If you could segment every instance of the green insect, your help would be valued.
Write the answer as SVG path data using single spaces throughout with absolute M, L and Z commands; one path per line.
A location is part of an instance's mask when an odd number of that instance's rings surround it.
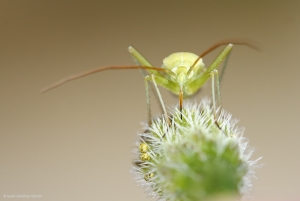
M 224 60 L 228 58 L 233 48 L 233 44 L 242 45 L 246 45 L 257 50 L 259 48 L 252 43 L 246 40 L 238 39 L 230 39 L 217 42 L 200 55 L 188 52 L 178 52 L 170 55 L 164 59 L 162 67 L 155 67 L 149 63 L 147 59 L 140 53 L 130 45 L 128 49 L 134 60 L 139 66 L 110 66 L 97 68 L 69 76 L 56 82 L 42 90 L 43 93 L 59 86 L 69 81 L 95 73 L 107 70 L 126 69 L 142 69 L 145 75 L 146 99 L 147 104 L 148 122 L 150 126 L 152 119 L 150 103 L 150 98 L 149 81 L 153 83 L 162 107 L 166 120 L 169 121 L 168 115 L 162 98 L 157 85 L 160 85 L 173 93 L 179 97 L 179 108 L 182 112 L 183 103 L 183 99 L 193 95 L 206 83 L 209 78 L 212 78 L 212 99 L 215 118 L 217 108 L 221 107 L 219 76 L 217 69 Z M 227 45 L 220 53 L 212 63 L 207 68 L 204 64 L 202 58 L 210 52 L 223 45 Z M 223 72 L 226 65 L 226 61 L 223 68 Z

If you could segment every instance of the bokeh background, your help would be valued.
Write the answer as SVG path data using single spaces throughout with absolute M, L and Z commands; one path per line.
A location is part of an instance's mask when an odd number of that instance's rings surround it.
M 259 42 L 264 49 L 261 53 L 243 46 L 235 46 L 221 86 L 223 107 L 241 121 L 238 125 L 246 128 L 245 135 L 256 149 L 253 159 L 264 156 L 260 163 L 264 166 L 258 170 L 252 193 L 253 196 L 287 200 L 298 200 L 300 186 L 299 105 L 300 100 L 299 87 L 300 64 L 299 60 L 300 42 L 300 1 L 293 0 L 211 1 L 155 1 L 131 1 L 23 0 L 0 0 L 0 154 L 0 199 L 7 200 L 4 195 L 35 195 L 39 198 L 27 198 L 27 200 L 128 200 L 133 201 L 150 200 L 136 184 L 130 171 L 132 164 L 132 153 L 138 133 L 142 131 L 140 122 L 146 121 L 146 111 L 145 92 L 143 78 L 138 70 L 108 71 L 86 77 L 69 83 L 45 94 L 39 94 L 40 89 L 65 76 L 99 66 L 116 65 L 130 65 L 134 64 L 127 50 L 128 45 L 133 45 L 139 50 L 156 66 L 160 66 L 163 58 L 171 53 L 179 51 L 189 51 L 199 54 L 217 41 L 228 38 L 245 37 Z M 167 105 L 177 105 L 178 99 L 162 88 L 162 94 Z M 206 96 L 210 96 L 210 83 L 194 98 L 199 101 Z M 209 64 L 221 49 L 220 48 L 204 58 L 205 63 Z M 159 114 L 159 107 L 153 99 L 154 113 Z

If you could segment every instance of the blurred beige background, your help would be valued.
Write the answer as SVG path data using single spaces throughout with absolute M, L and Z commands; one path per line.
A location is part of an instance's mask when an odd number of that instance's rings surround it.
M 300 40 L 300 1 L 295 0 L 277 1 L 272 0 L 266 1 L 255 0 L 249 1 L 141 1 L 94 1 L 0 0 L 0 7 L 0 135 L 0 200 L 12 200 L 2 195 L 35 195 L 41 198 L 27 198 L 27 200 L 128 200 L 133 201 L 150 200 L 136 184 L 130 173 L 133 147 L 138 133 L 142 131 L 140 122 L 146 121 L 146 111 L 145 94 L 143 78 L 138 70 L 108 71 L 80 79 L 42 95 L 38 93 L 41 88 L 65 76 L 99 66 L 114 65 L 130 65 L 134 64 L 127 50 L 128 45 L 133 45 L 138 49 L 156 66 L 160 66 L 163 58 L 174 52 L 185 51 L 200 53 L 217 41 L 225 38 L 244 37 L 250 38 L 262 44 L 264 52 L 257 52 L 242 46 L 235 46 L 222 85 L 223 107 L 240 120 L 239 126 L 246 127 L 245 135 L 256 149 L 253 159 L 263 155 L 261 163 L 265 166 L 257 171 L 258 180 L 254 180 L 252 196 L 287 197 L 291 200 L 298 196 L 300 188 L 299 160 L 300 146 L 299 118 L 300 108 L 299 80 L 300 66 L 299 62 Z M 168 105 L 177 104 L 177 98 L 162 88 L 163 97 Z M 204 90 L 195 97 L 199 102 L 202 97 L 210 95 L 210 87 L 208 83 Z M 221 49 L 204 58 L 208 65 Z M 159 113 L 157 105 L 153 100 L 154 113 Z

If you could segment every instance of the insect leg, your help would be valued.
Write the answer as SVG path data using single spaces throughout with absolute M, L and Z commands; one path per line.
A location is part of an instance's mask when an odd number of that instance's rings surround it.
M 148 83 L 149 75 L 146 75 L 144 79 L 145 83 L 146 91 L 146 97 L 147 109 L 148 123 L 149 127 L 152 123 L 152 118 L 151 111 L 150 100 L 149 85 Z
M 221 102 L 220 87 L 218 71 L 215 69 L 210 73 L 212 81 L 212 93 L 213 111 L 215 120 L 217 120 L 218 113 L 221 109 Z
M 196 93 L 211 76 L 211 72 L 218 68 L 221 63 L 227 56 L 232 50 L 233 46 L 232 44 L 228 44 L 217 57 L 207 69 L 199 78 L 190 83 L 190 84 L 187 91 L 189 93 L 187 94 L 192 94 Z
M 221 72 L 219 77 L 219 81 L 221 84 L 224 75 L 225 73 L 225 71 L 229 61 L 229 58 L 232 52 L 229 52 L 224 61 L 223 66 L 221 70 Z
M 134 47 L 130 46 L 129 45 L 128 50 L 132 56 L 133 59 L 136 64 L 140 66 L 152 66 L 152 64 L 137 50 Z M 152 84 L 150 87 L 146 81 L 146 93 L 147 101 L 148 119 L 148 123 L 152 122 L 151 121 L 151 113 L 150 102 L 148 103 L 150 96 L 149 87 L 151 91 L 154 92 L 155 99 L 159 102 L 159 98 L 158 97 L 156 92 L 155 94 L 155 90 Z M 156 74 L 160 72 L 150 70 L 140 69 L 140 71 L 145 78 L 149 73 L 152 74 L 155 72 L 156 72 Z M 161 112 L 163 112 L 163 109 L 161 105 L 160 110 L 161 108 Z
M 134 61 L 135 61 L 135 63 L 141 66 L 147 66 L 152 67 L 152 64 L 138 51 L 137 51 L 134 47 L 130 46 L 129 45 L 128 50 L 132 56 Z M 161 74 L 158 71 L 150 69 L 146 69 L 149 74 Z
M 156 90 L 158 97 L 160 101 L 160 103 L 162 107 L 166 122 L 169 124 L 170 124 L 170 123 L 167 112 L 165 106 L 165 105 L 162 98 L 161 94 L 159 90 L 155 79 L 155 75 L 153 74 L 152 73 L 149 77 L 149 75 L 145 77 L 147 78 L 144 78 L 148 80 L 146 81 L 150 80 L 152 81 Z M 150 107 L 150 99 L 149 102 L 149 106 L 147 107 Z

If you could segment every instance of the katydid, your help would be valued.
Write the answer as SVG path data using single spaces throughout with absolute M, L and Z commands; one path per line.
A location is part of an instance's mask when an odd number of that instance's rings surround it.
M 100 67 L 69 76 L 58 81 L 47 87 L 42 90 L 43 93 L 59 86 L 69 81 L 95 73 L 107 70 L 132 69 L 142 69 L 146 74 L 144 79 L 145 81 L 148 122 L 150 126 L 152 120 L 150 102 L 149 81 L 153 83 L 162 107 L 166 120 L 169 121 L 168 115 L 157 85 L 164 87 L 179 97 L 179 108 L 182 112 L 183 103 L 183 99 L 193 95 L 206 83 L 209 78 L 212 78 L 212 98 L 214 115 L 216 119 L 217 108 L 221 108 L 221 102 L 219 78 L 219 74 L 217 69 L 224 60 L 228 57 L 232 50 L 233 44 L 249 46 L 254 49 L 260 49 L 251 42 L 240 39 L 229 39 L 227 40 L 219 41 L 213 45 L 200 55 L 188 52 L 178 52 L 170 55 L 164 59 L 162 67 L 153 67 L 141 53 L 131 46 L 128 49 L 133 58 L 138 65 L 139 66 L 114 66 Z M 223 45 L 227 45 L 226 46 L 215 59 L 210 66 L 205 67 L 202 58 L 210 52 Z

